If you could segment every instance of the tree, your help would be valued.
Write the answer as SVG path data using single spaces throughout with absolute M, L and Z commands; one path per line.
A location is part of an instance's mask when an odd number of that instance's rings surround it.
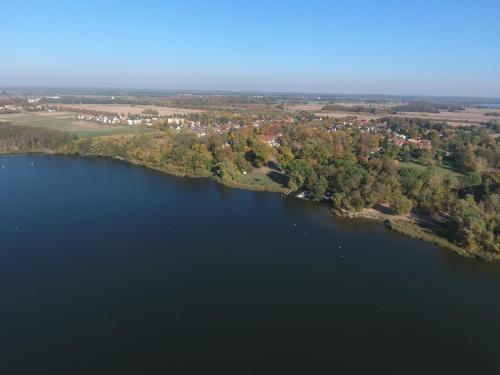
M 413 205 L 413 202 L 405 196 L 400 193 L 394 193 L 389 202 L 390 205 L 394 212 L 398 215 L 402 215 L 406 214 L 410 212 Z
M 314 169 L 306 178 L 305 184 L 305 188 L 311 191 L 314 199 L 318 200 L 322 199 L 326 191 L 328 186 L 328 182 L 324 176 L 318 176 Z
M 221 178 L 224 181 L 237 181 L 241 175 L 240 172 L 236 166 L 233 162 L 227 159 L 225 159 L 217 165 L 217 173 Z
M 212 163 L 213 157 L 211 153 L 204 144 L 196 144 L 191 147 L 194 152 L 191 157 L 190 169 L 194 174 L 199 175 L 204 175 L 208 173 L 212 167 Z
M 287 173 L 289 177 L 289 186 L 291 190 L 298 190 L 303 187 L 305 181 L 307 177 L 311 174 L 313 170 L 309 163 L 305 160 L 301 159 L 293 159 L 288 165 L 287 169 Z
M 499 248 L 498 242 L 495 246 L 495 240 L 494 233 L 489 229 L 485 219 L 484 206 L 476 204 L 472 196 L 468 195 L 465 199 L 460 199 L 454 202 L 450 215 L 449 227 L 452 237 L 458 244 L 463 246 L 472 252 L 480 251 L 482 242 L 488 242 L 497 252 Z
M 278 158 L 278 162 L 281 168 L 284 170 L 286 169 L 288 165 L 294 158 L 295 157 L 292 151 L 289 147 L 285 146 L 281 146 L 279 150 Z
M 252 171 L 252 166 L 250 162 L 246 159 L 244 153 L 241 152 L 237 153 L 237 154 L 234 162 L 240 171 L 248 172 Z
M 257 140 L 252 140 L 252 148 L 250 156 L 255 166 L 259 168 L 266 164 L 270 159 L 273 153 L 272 148 L 268 145 L 264 143 Z
M 460 146 L 456 148 L 455 154 L 455 158 L 457 166 L 461 171 L 466 172 L 475 172 L 478 167 L 478 162 L 476 156 L 474 152 L 474 145 L 470 144 L 466 146 Z
M 402 161 L 407 162 L 409 162 L 411 159 L 411 153 L 410 148 L 408 145 L 404 145 L 402 149 Z

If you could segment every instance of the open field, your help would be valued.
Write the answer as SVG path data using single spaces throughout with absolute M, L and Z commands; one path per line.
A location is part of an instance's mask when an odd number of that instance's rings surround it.
M 92 137 L 105 135 L 122 134 L 138 134 L 152 131 L 152 129 L 141 127 L 133 127 L 121 125 L 103 125 L 92 122 L 74 119 L 73 114 L 66 112 L 55 112 L 51 113 L 45 112 L 23 112 L 20 113 L 0 115 L 0 122 L 8 122 L 14 125 L 19 125 L 35 127 L 41 127 L 70 132 L 81 137 Z
M 315 115 L 321 117 L 343 118 L 348 117 L 355 117 L 360 120 L 375 120 L 381 117 L 382 116 L 364 113 L 356 112 L 343 112 L 334 111 L 330 112 L 315 112 Z
M 420 171 L 424 171 L 430 168 L 434 168 L 436 171 L 444 176 L 450 177 L 451 180 L 456 184 L 458 184 L 459 180 L 459 178 L 464 177 L 464 175 L 449 168 L 438 166 L 431 167 L 427 167 L 417 163 L 413 162 L 409 161 L 411 162 L 399 162 L 399 167 L 401 168 L 405 168 L 414 169 Z
M 347 101 L 345 102 L 339 101 L 334 104 L 346 107 L 355 107 L 360 106 L 380 109 L 384 109 L 393 107 L 398 105 L 405 104 L 402 102 L 396 102 L 396 101 L 377 103 L 373 103 L 361 101 Z M 290 110 L 303 111 L 309 111 L 316 112 L 321 111 L 324 106 L 329 103 L 312 102 L 305 104 L 298 104 L 289 106 L 286 108 Z
M 400 117 L 413 117 L 423 118 L 431 120 L 444 121 L 448 122 L 450 126 L 479 126 L 483 123 L 492 120 L 498 120 L 498 117 L 492 116 L 486 116 L 485 114 L 489 112 L 495 112 L 490 109 L 480 108 L 466 107 L 464 111 L 453 112 L 445 111 L 438 113 L 410 112 L 403 112 L 393 116 Z
M 76 109 L 101 112 L 118 114 L 133 114 L 135 115 L 140 114 L 146 109 L 153 109 L 158 111 L 159 115 L 164 116 L 170 116 L 174 114 L 183 113 L 199 113 L 203 110 L 165 107 L 159 106 L 137 105 L 108 104 L 58 104 L 58 108 L 63 109 L 72 108 Z
M 485 108 L 466 107 L 464 111 L 458 111 L 454 112 L 446 111 L 442 111 L 439 113 L 413 112 L 402 112 L 397 114 L 385 115 L 375 115 L 368 113 L 360 112 L 338 111 L 321 111 L 326 104 L 319 102 L 309 102 L 311 103 L 294 105 L 287 107 L 289 110 L 314 112 L 318 116 L 323 116 L 336 118 L 340 118 L 348 116 L 355 116 L 359 119 L 376 119 L 381 117 L 390 116 L 410 118 L 420 118 L 438 121 L 446 121 L 451 126 L 481 126 L 481 123 L 489 122 L 491 120 L 499 120 L 498 116 L 486 116 L 486 113 L 496 112 L 494 110 Z M 345 107 L 366 106 L 366 107 L 382 109 L 404 104 L 403 102 L 366 103 L 361 101 L 359 102 L 341 102 L 335 103 Z
M 323 103 L 311 102 L 312 103 L 302 104 L 297 104 L 288 106 L 287 109 L 297 111 L 308 111 L 313 112 L 320 111 L 326 104 L 327 103 Z
M 338 101 L 334 103 L 345 107 L 355 107 L 359 106 L 380 109 L 386 109 L 404 104 L 406 104 L 404 102 L 400 101 L 386 101 L 378 103 L 369 102 L 363 101 Z

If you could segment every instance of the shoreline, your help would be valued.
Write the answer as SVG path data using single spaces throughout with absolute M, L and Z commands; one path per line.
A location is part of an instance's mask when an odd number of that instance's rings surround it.
M 440 236 L 428 229 L 418 225 L 415 219 L 407 217 L 400 217 L 383 213 L 373 208 L 354 212 L 329 207 L 330 213 L 334 216 L 342 218 L 368 220 L 377 222 L 396 232 L 411 238 L 434 244 L 445 250 L 451 251 L 463 257 L 472 258 L 483 261 L 500 261 L 500 254 L 497 255 L 483 252 L 475 254 L 468 252 L 459 246 Z M 145 162 L 118 157 L 113 157 L 98 155 L 61 152 L 49 150 L 39 150 L 35 151 L 7 152 L 0 153 L 0 156 L 15 155 L 28 155 L 32 154 L 47 155 L 76 156 L 86 158 L 93 157 L 109 159 L 123 162 L 176 177 L 200 179 L 208 178 L 221 185 L 231 188 L 253 191 L 266 192 L 285 194 L 290 193 L 290 189 L 274 189 L 264 186 L 256 184 L 254 185 L 241 183 L 237 181 L 225 181 L 216 175 L 210 174 L 202 176 L 195 176 L 173 169 L 162 168 Z M 317 202 L 313 200 L 307 199 L 308 201 Z

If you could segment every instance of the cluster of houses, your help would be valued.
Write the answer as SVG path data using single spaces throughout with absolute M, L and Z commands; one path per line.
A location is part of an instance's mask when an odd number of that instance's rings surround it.
M 170 125 L 183 125 L 184 123 L 184 119 L 182 118 L 176 117 L 172 117 L 167 119 L 167 123 Z
M 194 133 L 200 137 L 206 136 L 210 132 L 219 134 L 222 133 L 226 133 L 232 130 L 236 129 L 241 126 L 230 121 L 224 124 L 211 124 L 210 126 L 205 124 L 200 121 L 187 121 L 181 118 L 169 118 L 167 121 L 168 124 L 175 126 L 174 129 L 178 132 L 184 128 L 188 128 Z
M 364 120 L 358 120 L 354 118 L 346 118 L 346 120 L 341 123 L 335 123 L 331 125 L 329 130 L 333 132 L 351 129 L 359 129 L 363 133 L 381 133 L 385 132 L 386 128 L 383 123 L 378 123 L 372 122 L 368 120 L 362 119 Z
M 0 113 L 12 113 L 19 112 L 22 110 L 22 106 L 12 105 L 6 104 L 8 105 L 0 105 Z
M 386 124 L 367 120 L 345 119 L 347 120 L 339 124 L 332 124 L 329 130 L 333 132 L 350 129 L 360 129 L 364 133 L 381 133 L 385 134 L 389 133 L 391 143 L 400 148 L 406 145 L 412 146 L 419 149 L 426 150 L 432 150 L 432 143 L 430 140 L 409 138 L 405 135 L 394 132 L 386 127 Z
M 56 110 L 52 105 L 40 104 L 26 104 L 28 105 L 24 105 L 22 109 L 26 110 L 30 112 L 50 112 L 48 113 L 56 112 Z
M 418 139 L 407 138 L 403 135 L 397 134 L 397 136 L 393 137 L 391 140 L 394 145 L 400 148 L 406 145 L 413 146 L 420 149 L 427 150 L 431 150 L 432 148 L 432 143 L 430 140 Z
M 113 116 L 101 115 L 97 116 L 86 114 L 79 114 L 74 116 L 76 120 L 77 119 L 80 120 L 96 122 L 104 124 L 118 124 L 122 122 L 126 121 L 126 119 L 122 119 L 118 116 Z
M 262 135 L 260 136 L 260 140 L 265 143 L 272 147 L 279 147 L 281 144 L 281 138 L 282 134 L 280 133 L 276 133 L 278 134 L 268 134 Z
M 74 116 L 77 120 L 89 121 L 99 123 L 105 125 L 123 125 L 136 126 L 140 125 L 151 126 L 157 118 L 148 117 L 141 115 L 131 115 L 99 114 L 82 114 L 82 113 Z

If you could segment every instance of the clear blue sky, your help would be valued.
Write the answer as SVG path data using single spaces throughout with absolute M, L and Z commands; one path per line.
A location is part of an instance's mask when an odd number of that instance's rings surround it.
M 171 1 L 74 1 L 4 1 L 1 8 L 0 86 L 24 85 L 230 90 L 453 95 L 488 96 L 500 97 L 500 1 L 446 1 L 442 0 L 398 1 L 293 1 L 199 1 L 193 0 Z

